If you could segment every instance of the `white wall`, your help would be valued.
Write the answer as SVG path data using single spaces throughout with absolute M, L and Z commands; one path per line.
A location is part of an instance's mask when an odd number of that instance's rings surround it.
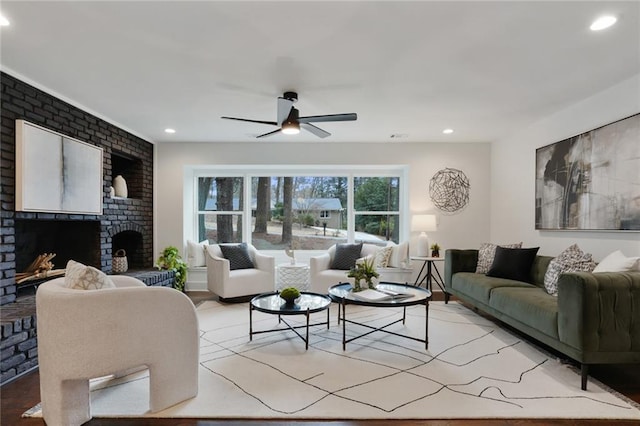
M 612 251 L 619 249 L 628 256 L 640 254 L 640 233 L 612 232 L 536 231 L 534 222 L 535 168 L 535 149 L 556 142 L 640 112 L 640 73 L 632 78 L 558 112 L 507 138 L 493 143 L 491 159 L 492 168 L 491 185 L 491 242 L 504 243 L 522 241 L 526 247 L 540 246 L 539 254 L 556 255 L 571 244 L 576 243 L 585 251 L 593 254 L 597 262 Z
M 185 166 L 204 165 L 352 165 L 409 165 L 409 189 L 410 211 L 420 213 L 434 213 L 438 216 L 439 226 L 437 231 L 429 233 L 430 240 L 439 242 L 443 249 L 456 247 L 476 247 L 489 239 L 489 227 L 490 143 L 460 144 L 428 143 L 377 143 L 373 144 L 320 142 L 316 143 L 279 143 L 259 141 L 254 143 L 163 143 L 155 145 L 156 151 L 155 248 L 156 257 L 161 249 L 169 245 L 184 247 L 185 239 L 183 231 L 183 191 Z M 446 167 L 461 169 L 469 178 L 471 187 L 469 205 L 460 213 L 446 215 L 435 211 L 428 194 L 429 181 L 436 172 Z M 415 245 L 416 234 L 410 235 Z

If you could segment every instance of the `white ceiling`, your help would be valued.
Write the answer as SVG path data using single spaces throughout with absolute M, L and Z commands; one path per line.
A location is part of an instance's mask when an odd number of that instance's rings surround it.
M 268 120 L 276 119 L 276 98 L 287 90 L 298 91 L 300 116 L 357 112 L 357 122 L 317 123 L 333 135 L 324 141 L 342 142 L 399 141 L 435 142 L 448 141 L 474 142 L 495 140 L 635 75 L 640 73 L 640 2 L 586 1 L 411 2 L 349 1 L 332 2 L 210 1 L 40 2 L 3 0 L 0 9 L 12 24 L 1 29 L 1 69 L 57 95 L 150 141 L 214 142 L 219 141 L 255 141 L 254 136 L 276 129 L 266 125 L 221 120 L 222 115 Z M 592 33 L 588 28 L 592 20 L 606 12 L 618 16 L 618 24 L 606 30 Z M 322 140 L 304 131 L 296 136 L 277 135 L 267 140 L 311 142 Z M 177 129 L 174 135 L 163 133 L 166 126 Z M 406 134 L 404 139 L 391 139 L 391 134 Z M 449 126 L 456 131 L 450 135 L 441 134 Z

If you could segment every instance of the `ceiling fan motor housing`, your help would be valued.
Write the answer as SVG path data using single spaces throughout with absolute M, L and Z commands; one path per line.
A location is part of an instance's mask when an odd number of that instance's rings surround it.
M 298 100 L 298 95 L 296 92 L 288 91 L 286 92 L 284 92 L 283 97 L 285 99 L 295 102 Z

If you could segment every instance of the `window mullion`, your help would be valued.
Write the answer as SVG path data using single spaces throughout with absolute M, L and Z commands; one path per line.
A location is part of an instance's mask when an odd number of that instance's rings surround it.
M 347 177 L 347 242 L 355 242 L 355 229 L 354 194 L 354 177 L 353 173 L 349 173 Z

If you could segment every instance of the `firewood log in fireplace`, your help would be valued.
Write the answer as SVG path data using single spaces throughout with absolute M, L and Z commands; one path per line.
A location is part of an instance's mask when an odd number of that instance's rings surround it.
M 18 273 L 16 275 L 16 283 L 19 284 L 27 281 L 48 278 L 64 275 L 66 269 L 59 269 L 55 270 L 53 269 L 54 265 L 51 261 L 56 255 L 55 253 L 44 253 L 37 256 L 37 258 L 28 266 L 24 272 Z

